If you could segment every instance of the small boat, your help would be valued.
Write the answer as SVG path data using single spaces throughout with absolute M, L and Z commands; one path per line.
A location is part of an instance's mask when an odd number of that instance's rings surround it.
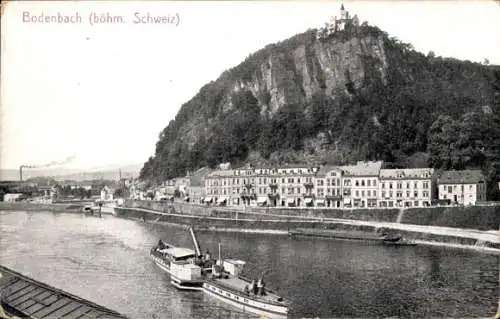
M 240 275 L 246 262 L 240 260 L 230 259 L 221 260 L 220 255 L 220 243 L 219 246 L 219 260 L 212 267 L 212 272 L 206 275 L 206 279 L 203 285 L 203 289 L 207 294 L 227 303 L 244 311 L 259 315 L 268 318 L 286 318 L 288 314 L 289 301 L 285 300 L 270 289 L 265 288 L 263 277 L 263 272 L 257 281 L 252 281 Z
M 392 236 L 384 233 L 383 235 L 382 233 L 382 243 L 385 245 L 391 245 L 410 246 L 415 246 L 416 242 L 411 240 L 405 239 L 403 236 L 399 235 Z
M 202 286 L 204 281 L 201 273 L 202 269 L 201 267 L 195 264 L 196 256 L 195 251 L 187 248 L 175 247 L 165 243 L 160 239 L 158 245 L 152 248 L 150 252 L 150 255 L 158 267 L 170 275 L 172 285 L 179 289 L 186 290 L 202 290 Z
M 385 245 L 402 246 L 416 246 L 417 244 L 415 241 L 409 240 L 402 238 L 396 241 L 388 241 L 384 240 L 381 242 Z
M 82 208 L 82 212 L 86 213 L 91 214 L 99 212 L 99 207 L 97 206 L 91 205 L 87 205 Z

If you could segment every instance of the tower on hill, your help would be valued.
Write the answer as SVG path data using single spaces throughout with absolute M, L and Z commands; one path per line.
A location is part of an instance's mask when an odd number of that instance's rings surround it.
M 355 14 L 352 18 L 349 12 L 345 8 L 343 4 L 341 4 L 340 11 L 340 17 L 334 16 L 331 17 L 329 22 L 325 23 L 325 27 L 319 30 L 317 36 L 319 38 L 323 38 L 327 37 L 336 32 L 342 31 L 351 26 L 359 26 L 359 20 Z

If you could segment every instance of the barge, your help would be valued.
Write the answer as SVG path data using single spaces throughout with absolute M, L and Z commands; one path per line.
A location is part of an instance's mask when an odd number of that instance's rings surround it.
M 372 232 L 352 231 L 340 231 L 324 229 L 317 229 L 300 228 L 289 231 L 289 236 L 293 238 L 298 236 L 303 237 L 316 237 L 337 239 L 350 240 L 355 240 L 368 241 L 377 243 L 385 245 L 396 246 L 415 246 L 417 242 L 410 240 L 406 239 L 399 235 L 395 236 L 391 236 L 387 234 L 382 234 L 380 235 Z
M 246 262 L 240 260 L 228 259 L 223 260 L 219 259 L 216 265 L 213 266 L 212 273 L 208 275 L 203 286 L 204 292 L 211 296 L 229 304 L 245 312 L 249 312 L 265 318 L 287 318 L 290 302 L 284 299 L 273 291 L 266 288 L 263 279 L 263 273 L 257 281 L 252 281 L 240 275 Z
M 340 239 L 359 240 L 380 242 L 380 243 L 384 241 L 384 238 L 377 234 L 368 232 L 354 231 L 341 231 L 325 229 L 301 228 L 297 228 L 289 231 L 289 237 L 295 237 L 299 236 L 304 237 L 316 237 L 329 238 Z

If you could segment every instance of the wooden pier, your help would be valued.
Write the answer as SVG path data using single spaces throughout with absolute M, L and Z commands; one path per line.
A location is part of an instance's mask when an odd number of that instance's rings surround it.
M 0 310 L 0 318 L 16 318 L 51 319 L 65 318 L 66 319 L 98 319 L 125 319 L 127 317 L 117 312 L 48 285 L 29 278 L 6 267 L 0 265 L 0 299 L 2 308 Z

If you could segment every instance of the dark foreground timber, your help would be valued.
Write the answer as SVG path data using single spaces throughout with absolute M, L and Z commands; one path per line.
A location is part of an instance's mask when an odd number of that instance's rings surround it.
M 0 266 L 0 291 L 1 305 L 5 314 L 6 318 L 31 318 L 44 319 L 51 318 L 55 319 L 60 318 L 77 319 L 75 318 L 125 319 L 127 317 L 117 312 L 45 284 L 32 279 L 3 266 Z

